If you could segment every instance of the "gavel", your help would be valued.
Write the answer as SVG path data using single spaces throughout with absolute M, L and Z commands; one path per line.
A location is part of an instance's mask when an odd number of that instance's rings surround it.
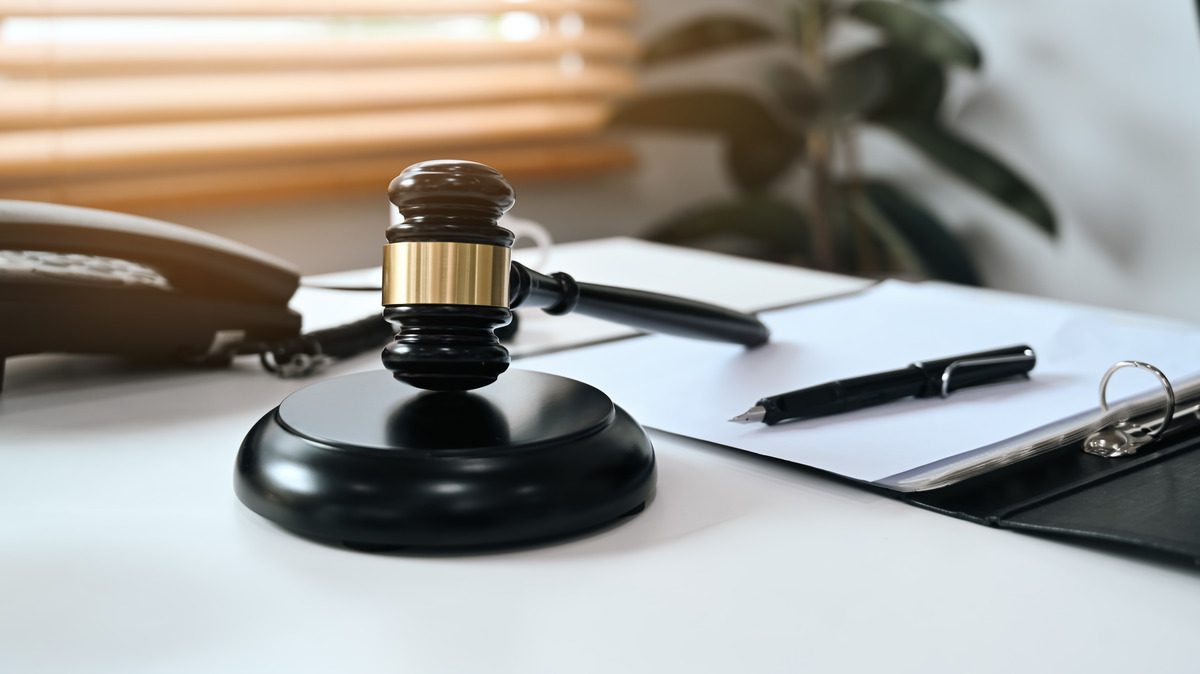
M 387 191 L 404 220 L 388 228 L 384 251 L 383 316 L 398 332 L 382 353 L 383 363 L 396 379 L 421 389 L 436 391 L 467 391 L 489 385 L 508 368 L 511 357 L 494 332 L 512 320 L 512 310 L 520 306 L 537 307 L 554 316 L 575 312 L 653 332 L 757 346 L 769 341 L 769 330 L 754 316 L 701 302 L 644 291 L 579 282 L 566 273 L 542 274 L 510 259 L 514 233 L 498 225 L 498 219 L 516 203 L 513 188 L 497 170 L 479 163 L 460 160 L 435 160 L 411 165 L 392 181 Z
M 295 534 L 364 550 L 469 550 L 550 542 L 589 531 L 640 513 L 654 497 L 657 470 L 651 438 L 633 417 L 599 389 L 574 379 L 535 371 L 517 371 L 500 378 L 509 366 L 509 354 L 494 332 L 511 320 L 514 306 L 534 306 L 556 315 L 574 311 L 652 331 L 757 346 L 768 340 L 768 329 L 754 317 L 699 302 L 640 291 L 577 282 L 565 273 L 544 275 L 510 260 L 514 235 L 497 221 L 515 202 L 512 188 L 497 171 L 476 162 L 449 160 L 414 164 L 392 181 L 388 194 L 404 218 L 386 232 L 382 315 L 398 333 L 381 354 L 387 369 L 323 379 L 291 394 L 250 428 L 238 454 L 234 490 L 247 507 Z

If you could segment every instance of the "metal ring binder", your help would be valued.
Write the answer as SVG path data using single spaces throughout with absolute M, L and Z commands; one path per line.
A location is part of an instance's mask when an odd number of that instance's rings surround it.
M 1090 454 L 1110 458 L 1133 455 L 1143 446 L 1153 442 L 1160 437 L 1175 418 L 1176 406 L 1176 395 L 1175 390 L 1168 377 L 1156 367 L 1148 363 L 1132 360 L 1124 360 L 1114 364 L 1106 371 L 1101 380 L 1099 390 L 1100 405 L 1103 412 L 1108 412 L 1107 390 L 1111 377 L 1118 371 L 1124 368 L 1135 368 L 1147 371 L 1154 375 L 1163 387 L 1166 399 L 1161 420 L 1147 423 L 1137 423 L 1125 418 L 1110 427 L 1101 429 L 1090 434 L 1083 443 L 1083 451 Z M 1200 420 L 1200 405 L 1188 411 L 1194 413 Z M 1158 427 L 1151 427 L 1156 422 Z
M 1108 369 L 1102 378 L 1099 390 L 1101 408 L 1106 412 L 1110 409 L 1107 399 L 1107 387 L 1112 376 L 1121 369 L 1128 367 L 1138 368 L 1153 373 L 1164 389 L 1167 399 L 1162 425 L 1150 434 L 1155 437 L 1160 435 L 1174 415 L 1176 400 L 1175 390 L 1167 376 L 1155 366 L 1141 361 L 1125 360 L 1116 363 Z

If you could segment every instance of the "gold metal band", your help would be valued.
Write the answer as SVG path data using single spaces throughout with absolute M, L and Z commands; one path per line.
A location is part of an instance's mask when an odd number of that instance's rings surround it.
M 508 307 L 510 249 L 502 246 L 456 242 L 400 242 L 384 245 L 383 286 L 383 305 L 412 304 L 446 304 Z

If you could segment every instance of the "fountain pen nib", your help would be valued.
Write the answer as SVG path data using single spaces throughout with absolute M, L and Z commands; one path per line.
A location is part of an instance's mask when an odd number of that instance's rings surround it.
M 733 417 L 728 421 L 739 423 L 754 423 L 761 422 L 765 419 L 766 411 L 764 407 L 756 405 L 740 415 Z

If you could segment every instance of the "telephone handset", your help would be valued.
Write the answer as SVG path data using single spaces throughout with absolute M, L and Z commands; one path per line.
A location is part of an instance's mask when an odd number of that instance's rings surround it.
M 0 378 L 5 357 L 46 352 L 122 355 L 163 360 L 222 361 L 247 344 L 275 344 L 300 338 L 301 317 L 287 306 L 299 283 L 299 273 L 286 263 L 247 246 L 195 230 L 147 218 L 92 209 L 26 201 L 0 200 Z

